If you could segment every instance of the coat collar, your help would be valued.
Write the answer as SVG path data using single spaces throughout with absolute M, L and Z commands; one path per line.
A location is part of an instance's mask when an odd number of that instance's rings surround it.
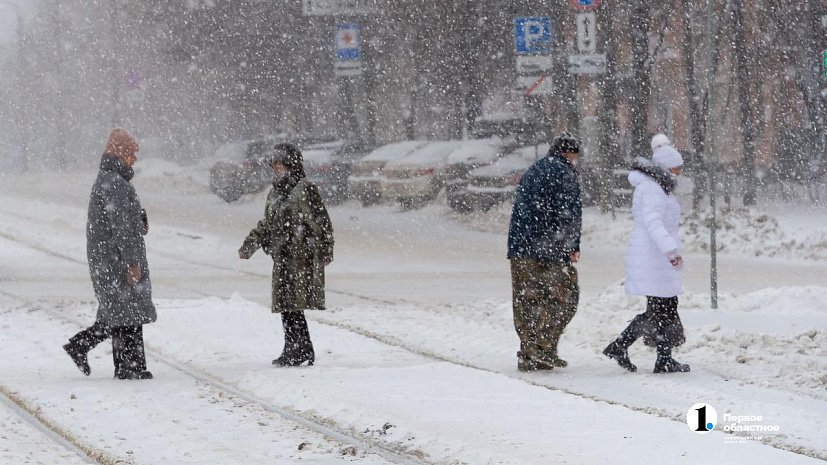
M 662 168 L 647 159 L 639 157 L 633 161 L 631 169 L 639 172 L 654 180 L 664 191 L 668 195 L 673 192 L 677 184 L 677 182 L 673 176 Z
M 101 160 L 100 169 L 106 171 L 112 172 L 120 176 L 129 182 L 134 175 L 134 170 L 128 166 L 118 157 L 112 154 L 104 153 L 104 154 Z
M 550 148 L 547 157 L 551 159 L 557 159 L 564 163 L 568 167 L 572 170 L 576 172 L 576 167 L 563 156 L 562 152 L 558 151 L 553 148 Z

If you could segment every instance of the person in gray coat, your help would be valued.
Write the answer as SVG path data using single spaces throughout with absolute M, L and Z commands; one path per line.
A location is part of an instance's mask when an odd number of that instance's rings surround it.
M 99 173 L 91 192 L 87 221 L 87 256 L 92 284 L 99 304 L 95 324 L 76 334 L 63 347 L 84 375 L 91 374 L 87 356 L 89 351 L 108 337 L 112 337 L 115 377 L 119 379 L 152 379 L 152 373 L 147 370 L 144 349 L 142 326 L 157 320 L 156 310 L 151 298 L 151 283 L 143 235 L 148 232 L 148 223 L 135 190 L 130 181 L 134 175 L 133 166 L 139 149 L 136 139 L 124 129 L 116 128 L 111 131 L 101 162 Z

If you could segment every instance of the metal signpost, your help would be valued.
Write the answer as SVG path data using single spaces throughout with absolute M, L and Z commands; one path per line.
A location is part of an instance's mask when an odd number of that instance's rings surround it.
M 712 156 L 714 141 L 713 102 L 715 102 L 715 71 L 712 65 L 714 53 L 713 46 L 713 12 L 711 0 L 706 0 L 707 21 L 706 34 L 707 56 L 707 99 L 708 103 L 705 118 L 705 137 L 704 150 L 709 170 L 710 202 L 711 217 L 710 236 L 710 304 L 712 309 L 718 309 L 718 284 L 717 261 L 717 229 L 716 180 L 716 161 Z
M 549 17 L 519 17 L 514 19 L 514 49 L 516 57 L 516 64 L 517 78 L 515 84 L 515 90 L 520 92 L 527 97 L 531 95 L 548 94 L 553 93 L 553 83 L 550 77 L 553 61 L 551 55 L 551 22 Z

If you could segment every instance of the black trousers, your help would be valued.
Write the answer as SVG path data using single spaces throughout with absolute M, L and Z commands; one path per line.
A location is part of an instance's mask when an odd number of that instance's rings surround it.
M 666 298 L 647 296 L 647 307 L 645 312 L 636 316 L 618 338 L 618 343 L 627 348 L 643 335 L 645 345 L 665 349 L 679 346 L 685 342 L 684 330 L 678 314 L 678 296 Z
M 75 350 L 81 353 L 87 353 L 99 344 L 108 338 L 112 337 L 113 353 L 113 361 L 116 373 L 122 369 L 135 369 L 141 371 L 146 370 L 146 363 L 143 338 L 142 326 L 111 327 L 101 322 L 96 321 L 92 326 L 79 332 L 68 340 Z
M 309 333 L 308 325 L 303 311 L 283 311 L 281 314 L 284 332 L 284 346 L 283 353 L 290 354 L 313 353 L 313 348 Z

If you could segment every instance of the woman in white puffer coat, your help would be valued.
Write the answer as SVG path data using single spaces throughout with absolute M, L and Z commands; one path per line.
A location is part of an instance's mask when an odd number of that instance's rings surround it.
M 682 291 L 679 272 L 683 265 L 678 230 L 680 215 L 680 207 L 673 193 L 683 162 L 681 155 L 671 145 L 667 136 L 659 134 L 652 138 L 653 160 L 642 158 L 635 159 L 628 179 L 634 190 L 632 205 L 634 228 L 630 238 L 624 262 L 625 268 L 625 289 L 628 294 L 647 296 L 647 312 L 637 315 L 617 339 L 604 349 L 603 353 L 617 362 L 623 368 L 633 372 L 638 368 L 628 358 L 628 347 L 643 335 L 645 344 L 657 347 L 657 356 L 654 373 L 688 372 L 690 367 L 671 358 L 671 350 L 686 340 L 677 310 L 678 296 Z

